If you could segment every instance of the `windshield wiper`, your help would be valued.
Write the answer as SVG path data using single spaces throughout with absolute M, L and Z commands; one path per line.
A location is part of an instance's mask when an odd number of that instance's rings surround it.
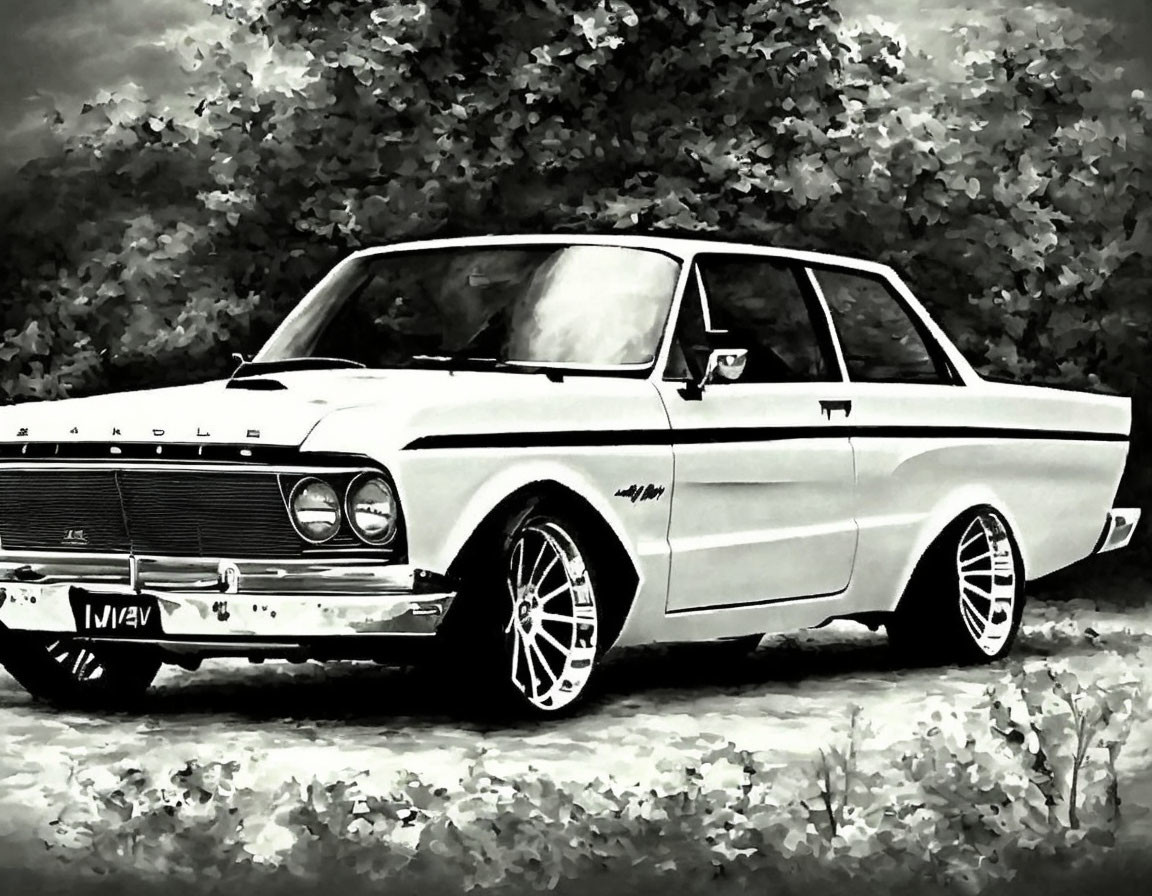
M 446 355 L 415 355 L 410 359 L 414 362 L 443 365 L 450 373 L 459 370 L 491 370 L 529 374 L 543 374 L 550 380 L 558 382 L 563 379 L 565 371 L 559 368 L 554 368 L 543 365 L 512 363 L 501 358 L 473 356 L 457 352 Z
M 492 357 L 471 356 L 465 350 L 442 355 L 413 355 L 410 359 L 414 362 L 428 362 L 449 365 L 469 365 L 502 366 L 505 362 L 498 358 Z
M 269 361 L 242 361 L 230 378 L 238 379 L 280 372 L 311 370 L 344 369 L 364 369 L 366 365 L 352 360 L 337 358 L 300 357 Z

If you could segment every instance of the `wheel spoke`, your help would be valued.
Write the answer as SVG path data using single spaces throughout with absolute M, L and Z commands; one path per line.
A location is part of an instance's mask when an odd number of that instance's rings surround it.
M 551 560 L 540 574 L 532 580 L 529 584 L 537 589 L 541 586 L 551 572 L 560 561 L 560 553 L 555 551 Z
M 962 542 L 959 550 L 962 552 L 971 545 L 982 538 L 986 538 L 986 535 L 982 527 L 977 524 L 973 526 L 976 530 L 975 533 Z
M 535 668 L 535 664 L 533 660 L 530 641 L 526 637 L 522 637 L 521 642 L 523 646 L 523 651 L 531 683 L 532 693 L 532 699 L 540 699 L 540 683 Z
M 960 566 L 962 570 L 973 565 L 987 558 L 991 558 L 991 550 L 987 550 L 977 556 L 961 562 Z
M 573 625 L 577 624 L 581 621 L 578 617 L 574 616 L 552 613 L 548 612 L 544 612 L 539 615 L 541 620 Z
M 964 620 L 965 624 L 974 640 L 980 643 L 983 637 L 985 630 L 985 626 L 980 624 L 979 618 L 971 609 L 969 605 L 961 604 L 961 614 Z
M 991 593 L 972 584 L 970 582 L 967 578 L 962 578 L 962 586 L 965 591 L 973 593 L 977 596 L 985 600 L 992 601 L 993 597 Z
M 96 678 L 100 674 L 102 667 L 99 663 L 95 654 L 91 651 L 85 651 L 85 661 L 82 666 L 78 677 L 82 681 L 87 681 Z
M 553 672 L 550 665 L 547 661 L 534 638 L 530 638 L 528 641 L 531 652 L 535 650 L 536 656 L 544 670 L 551 679 L 554 684 L 559 680 L 559 676 Z
M 511 678 L 514 685 L 523 692 L 525 688 L 519 679 L 519 671 L 520 657 L 522 646 L 522 639 L 520 627 L 510 622 L 512 630 L 513 639 L 511 667 Z
M 562 644 L 549 632 L 542 626 L 536 630 L 537 635 L 545 640 L 563 655 L 566 659 L 571 648 Z
M 968 597 L 962 598 L 962 605 L 980 625 L 982 631 L 987 625 L 991 616 L 986 616 L 978 610 Z
M 510 670 L 513 683 L 528 703 L 541 710 L 557 710 L 577 699 L 591 676 L 597 657 L 598 616 L 596 594 L 578 545 L 561 524 L 545 518 L 526 523 L 507 553 L 510 616 L 505 627 L 507 650 L 504 670 Z M 557 603 L 553 612 L 546 611 L 549 600 Z
M 571 586 L 569 582 L 565 581 L 565 583 L 547 594 L 540 597 L 540 603 L 543 604 L 549 601 L 560 594 L 571 590 Z
M 998 516 L 989 511 L 975 516 L 960 539 L 956 555 L 956 569 L 959 585 L 959 609 L 962 622 L 976 647 L 990 657 L 1003 649 L 1012 633 L 1015 622 L 1014 607 L 1017 599 L 1016 560 L 1012 543 L 1004 525 Z M 974 550 L 973 557 L 964 557 L 965 551 Z M 986 612 L 981 612 L 980 605 L 986 605 Z
M 542 538 L 541 548 L 532 566 L 531 572 L 524 584 L 529 584 L 536 580 L 536 573 L 547 549 L 549 545 L 547 539 Z

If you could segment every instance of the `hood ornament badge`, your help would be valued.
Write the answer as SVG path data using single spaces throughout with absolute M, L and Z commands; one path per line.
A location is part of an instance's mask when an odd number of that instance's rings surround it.
M 84 529 L 74 528 L 66 529 L 65 536 L 61 539 L 61 544 L 73 546 L 85 546 L 89 544 Z

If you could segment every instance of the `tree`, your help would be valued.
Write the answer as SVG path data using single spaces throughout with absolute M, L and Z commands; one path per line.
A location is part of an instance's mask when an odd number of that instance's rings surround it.
M 59 150 L 25 169 L 20 189 L 1 196 L 9 254 L 0 383 L 11 397 L 41 397 L 221 372 L 232 349 L 252 349 L 286 308 L 338 255 L 362 245 L 427 234 L 529 230 L 656 230 L 702 232 L 859 254 L 901 266 L 979 368 L 1020 378 L 1131 389 L 1148 380 L 1148 243 L 1151 199 L 1149 104 L 1139 95 L 1123 107 L 1097 102 L 1095 85 L 1118 77 L 1095 58 L 1101 24 L 1076 16 L 1053 21 L 1031 8 L 1007 14 L 996 30 L 970 32 L 957 50 L 963 77 L 951 80 L 916 56 L 885 26 L 845 26 L 831 0 L 529 0 L 400 0 L 386 4 L 333 0 L 210 0 L 235 29 L 236 40 L 200 50 L 199 87 L 185 109 L 163 110 L 139 97 L 98 97 L 78 121 L 58 121 Z

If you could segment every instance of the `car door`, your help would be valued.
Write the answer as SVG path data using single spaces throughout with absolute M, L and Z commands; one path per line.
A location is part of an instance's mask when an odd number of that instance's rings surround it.
M 675 471 L 669 532 L 671 571 L 667 608 L 670 613 L 738 607 L 836 593 L 846 588 L 851 574 L 858 536 L 853 515 L 854 471 L 852 450 L 845 426 L 849 414 L 842 371 L 830 333 L 827 315 L 801 266 L 771 256 L 749 254 L 708 254 L 697 257 L 680 309 L 668 369 L 658 385 L 671 423 Z M 692 388 L 711 349 L 746 349 L 748 361 L 739 380 L 709 382 L 701 392 Z
M 996 462 L 986 446 L 963 435 L 964 426 L 980 416 L 981 395 L 966 389 L 949 356 L 918 311 L 912 307 L 893 281 L 883 273 L 829 265 L 809 267 L 809 275 L 828 309 L 849 380 L 845 391 L 852 404 L 852 440 L 856 470 L 856 518 L 861 528 L 860 554 L 866 556 L 878 582 L 896 581 L 916 545 L 923 523 L 946 491 L 982 475 Z

